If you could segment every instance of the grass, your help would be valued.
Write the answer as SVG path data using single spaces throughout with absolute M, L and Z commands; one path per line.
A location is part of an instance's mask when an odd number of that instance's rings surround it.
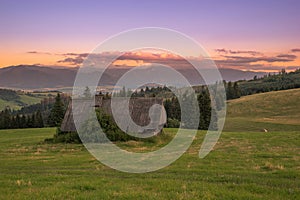
M 13 109 L 19 109 L 22 108 L 15 103 L 16 102 L 6 101 L 2 99 L 0 99 L 0 111 L 6 109 L 4 108 L 9 107 Z
M 11 108 L 12 109 L 17 110 L 21 109 L 24 105 L 30 105 L 40 103 L 42 99 L 50 97 L 55 97 L 57 93 L 51 92 L 46 92 L 36 93 L 38 92 L 28 94 L 24 92 L 20 91 L 18 91 L 17 94 L 19 97 L 19 99 L 14 101 L 12 99 L 11 101 L 7 101 L 3 99 L 0 98 L 0 111 L 5 109 L 7 106 Z
M 18 101 L 5 101 L 7 100 L 0 99 L 0 111 L 5 109 L 8 105 L 11 109 L 17 110 L 21 109 L 24 105 L 30 105 L 38 103 L 40 103 L 42 99 L 46 97 L 47 96 L 29 96 L 25 94 L 19 94 L 20 100 Z
M 300 132 L 272 132 L 267 134 L 259 132 L 226 132 L 222 134 L 220 139 L 212 152 L 205 159 L 199 159 L 198 154 L 205 132 L 199 132 L 193 144 L 183 156 L 171 165 L 158 171 L 144 174 L 133 174 L 123 173 L 109 168 L 103 165 L 90 155 L 81 144 L 47 144 L 42 141 L 56 133 L 54 128 L 44 128 L 42 129 L 32 129 L 4 130 L 0 131 L 0 199 L 299 199 L 300 193 Z M 119 145 L 129 148 L 152 148 L 152 144 L 127 142 Z M 165 133 L 171 136 L 175 134 L 176 129 L 166 129 Z M 162 145 L 159 141 L 156 145 Z
M 260 131 L 263 129 L 267 129 L 270 131 L 295 131 L 300 130 L 300 114 L 299 110 L 300 106 L 300 89 L 291 89 L 293 90 L 288 90 L 264 93 L 241 97 L 241 98 L 229 101 L 227 106 L 227 116 L 224 131 Z
M 28 105 L 39 103 L 40 103 L 41 100 L 47 96 L 32 96 L 24 95 L 20 95 L 21 100 L 20 98 L 20 100 L 24 103 Z
M 52 137 L 55 132 L 55 128 L 31 129 L 0 130 L 0 199 L 226 199 L 299 199 L 300 193 L 300 112 L 300 89 L 291 90 L 252 95 L 229 101 L 228 106 L 228 114 L 225 126 L 226 131 L 221 136 L 213 151 L 203 159 L 198 159 L 198 153 L 205 134 L 205 131 L 199 131 L 192 145 L 182 157 L 166 168 L 154 172 L 142 174 L 132 174 L 120 172 L 101 164 L 80 144 L 58 144 L 44 143 L 44 139 Z M 176 133 L 176 129 L 165 129 L 165 136 L 144 142 L 138 141 L 121 142 L 116 144 L 121 148 L 136 152 L 143 152 L 152 151 L 165 145 Z M 261 133 L 262 128 L 268 129 L 270 133 Z

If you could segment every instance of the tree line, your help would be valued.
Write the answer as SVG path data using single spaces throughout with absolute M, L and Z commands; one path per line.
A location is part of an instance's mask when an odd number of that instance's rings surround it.
M 269 92 L 272 91 L 285 90 L 289 89 L 300 88 L 300 69 L 290 72 L 286 72 L 283 68 L 280 72 L 272 74 L 270 73 L 263 76 L 264 77 L 259 77 L 255 76 L 252 80 L 246 81 L 238 81 L 239 89 L 240 87 L 241 95 L 244 96 L 259 93 Z
M 13 113 L 10 108 L 6 108 L 6 109 L 0 112 L 0 129 L 4 129 L 21 128 L 40 128 L 44 127 L 44 124 L 41 112 L 39 111 L 32 114 L 26 115 L 22 115 L 16 114 L 18 115 L 13 115 Z
M 238 82 L 233 82 L 233 84 L 230 80 L 228 83 L 225 81 L 224 80 L 224 84 L 226 91 L 226 98 L 227 100 L 240 98 L 241 96 L 241 91 L 239 87 Z
M 30 106 L 24 107 L 21 110 L 17 111 L 12 110 L 8 107 L 4 110 L 0 112 L 0 129 L 26 128 L 34 128 L 51 127 L 55 127 L 59 126 L 63 119 L 65 111 L 65 108 L 68 102 L 66 96 L 62 98 L 59 92 L 55 98 L 56 99 L 50 98 L 42 100 L 40 104 L 35 104 Z

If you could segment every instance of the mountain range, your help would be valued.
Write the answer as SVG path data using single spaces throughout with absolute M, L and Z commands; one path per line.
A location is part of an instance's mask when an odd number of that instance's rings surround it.
M 39 90 L 46 89 L 54 89 L 66 87 L 72 87 L 75 79 L 78 68 L 55 67 L 53 66 L 25 65 L 19 65 L 17 66 L 11 66 L 3 68 L 0 68 L 0 87 L 8 88 L 21 89 Z M 251 79 L 255 76 L 261 77 L 266 73 L 260 72 L 243 71 L 239 70 L 226 68 L 221 68 L 219 70 L 224 80 L 229 81 L 246 80 Z M 104 75 L 101 80 L 101 85 L 114 85 L 119 78 L 126 72 L 131 68 L 124 68 L 112 67 L 105 71 Z M 195 85 L 199 84 L 203 84 L 203 79 L 192 69 L 177 69 L 178 71 L 190 80 L 191 84 Z M 147 76 L 147 69 L 144 69 L 145 76 Z

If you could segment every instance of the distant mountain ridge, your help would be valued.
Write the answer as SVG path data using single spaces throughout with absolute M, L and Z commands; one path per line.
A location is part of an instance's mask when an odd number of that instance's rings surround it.
M 56 69 L 51 67 L 45 67 L 33 65 L 22 65 L 18 66 L 14 66 L 0 69 L 0 87 L 5 87 L 23 89 L 32 89 L 51 88 L 64 87 L 72 85 L 74 81 L 76 74 L 77 70 L 71 69 L 64 69 L 60 68 Z
M 0 87 L 8 88 L 23 89 L 52 89 L 66 87 L 72 87 L 75 79 L 78 68 L 55 67 L 53 66 L 26 65 L 19 65 L 17 66 L 9 66 L 11 67 L 0 68 Z M 251 79 L 255 76 L 261 77 L 266 73 L 260 72 L 255 72 L 235 70 L 236 69 L 220 68 L 220 72 L 224 80 L 229 81 L 246 80 Z M 101 84 L 106 85 L 112 85 L 122 76 L 124 72 L 128 71 L 131 68 L 122 68 L 114 67 L 106 71 L 104 76 L 101 80 Z M 192 84 L 203 84 L 203 80 L 199 80 L 199 75 L 195 74 L 192 69 L 179 69 L 179 72 L 188 77 Z

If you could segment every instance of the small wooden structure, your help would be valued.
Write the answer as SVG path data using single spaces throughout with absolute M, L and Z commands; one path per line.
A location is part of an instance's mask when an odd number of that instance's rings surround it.
M 147 127 L 137 132 L 143 133 L 147 133 L 157 134 L 162 128 L 166 122 L 166 114 L 164 109 L 160 109 L 161 111 L 157 113 L 155 117 L 149 115 L 150 108 L 154 105 L 158 105 L 163 107 L 163 98 L 155 98 L 157 97 L 149 98 L 140 97 L 138 98 L 131 98 L 129 101 L 129 113 L 133 122 L 137 125 L 143 127 Z M 85 114 L 86 110 L 90 110 L 90 106 L 97 107 L 95 108 L 100 108 L 107 114 L 112 116 L 111 102 L 112 100 L 106 98 L 102 95 L 95 95 L 95 102 L 88 101 L 84 99 L 77 99 L 73 101 L 79 101 L 80 106 L 76 106 L 77 111 L 73 112 L 72 109 L 72 102 L 69 103 L 68 107 L 61 125 L 61 131 L 66 132 L 75 132 L 76 130 L 73 117 L 73 113 L 77 113 L 77 118 L 80 113 Z M 113 101 L 118 102 L 114 104 L 118 108 L 114 109 L 118 111 L 117 115 L 122 115 L 125 108 L 120 106 L 125 105 L 121 103 L 125 99 L 116 97 Z M 126 130 L 131 131 L 129 126 Z M 120 101 L 120 105 L 117 103 Z M 84 114 L 82 117 L 85 117 Z

